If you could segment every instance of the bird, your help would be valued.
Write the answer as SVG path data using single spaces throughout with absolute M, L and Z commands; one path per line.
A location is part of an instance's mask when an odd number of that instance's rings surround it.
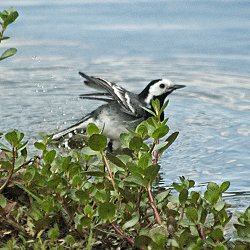
M 129 91 L 115 83 L 99 77 L 90 76 L 82 72 L 79 72 L 80 76 L 85 79 L 84 83 L 89 87 L 97 90 L 100 92 L 81 94 L 79 97 L 83 99 L 92 99 L 107 102 L 86 115 L 75 124 L 53 135 L 52 140 L 58 141 L 67 136 L 70 138 L 75 134 L 83 134 L 86 132 L 86 128 L 89 123 L 95 123 L 97 126 L 109 140 L 109 149 L 113 150 L 121 148 L 120 139 L 120 133 L 126 133 L 130 130 L 134 130 L 141 123 L 151 116 L 151 115 L 145 108 L 153 110 L 152 104 L 152 100 L 158 99 L 160 103 L 161 108 L 167 96 L 176 90 L 185 87 L 185 85 L 174 84 L 173 82 L 167 79 L 158 79 L 150 81 L 146 87 L 138 94 Z M 164 114 L 163 112 L 161 119 L 164 120 Z

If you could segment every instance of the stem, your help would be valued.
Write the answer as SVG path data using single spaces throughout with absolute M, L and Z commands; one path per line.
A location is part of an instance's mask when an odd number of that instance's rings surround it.
M 137 198 L 137 202 L 136 207 L 139 208 L 140 206 L 141 199 L 142 195 L 142 187 L 140 187 Z
M 0 188 L 0 192 L 1 194 L 4 189 L 8 184 L 14 172 L 15 164 L 16 155 L 15 157 L 16 152 L 16 148 L 14 146 L 12 149 L 12 164 L 11 169 L 7 177 L 5 182 L 4 183 Z
M 115 185 L 114 179 L 112 173 L 112 172 L 109 165 L 106 157 L 102 151 L 101 153 L 105 167 L 106 167 L 110 178 L 110 180 L 113 186 L 114 190 L 116 190 L 117 192 Z
M 203 227 L 199 225 L 196 225 L 197 230 L 201 239 L 204 240 L 206 239 L 206 237 Z
M 152 154 L 153 151 L 155 146 L 156 146 L 156 142 L 155 139 L 150 149 L 149 153 Z
M 152 195 L 150 186 L 148 186 L 147 189 L 149 197 L 150 202 L 154 212 L 155 218 L 158 224 L 161 225 L 162 221 L 161 223 L 161 217 L 160 219 L 159 213 L 156 206 Z
M 154 164 L 157 164 L 159 159 L 159 153 L 160 152 L 156 151 L 154 157 Z M 155 142 L 155 145 L 159 144 L 159 140 L 158 138 Z
M 134 245 L 134 240 L 131 238 L 125 235 L 125 233 L 117 226 L 113 223 L 111 224 L 114 229 L 118 234 L 132 245 Z
M 150 149 L 149 153 L 152 154 L 155 147 L 159 142 L 159 139 L 155 139 Z M 159 159 L 159 155 L 158 151 L 156 151 L 154 156 L 153 163 L 156 164 L 157 164 Z
M 0 216 L 1 219 L 1 223 L 4 224 L 5 224 L 12 227 L 13 229 L 22 234 L 26 237 L 29 238 L 30 236 L 26 231 L 24 227 L 22 227 L 19 223 L 18 224 L 15 220 L 11 215 L 7 216 Z M 1 208 L 0 210 L 1 214 L 3 214 L 3 210 Z
M 180 220 L 182 220 L 184 216 L 184 207 L 181 208 Z

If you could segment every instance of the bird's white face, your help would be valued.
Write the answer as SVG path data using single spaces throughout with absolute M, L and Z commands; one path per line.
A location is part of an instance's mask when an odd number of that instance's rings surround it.
M 150 86 L 148 95 L 145 101 L 146 103 L 150 104 L 151 101 L 153 97 L 160 96 L 164 94 L 170 90 L 170 88 L 174 86 L 174 85 L 170 80 L 166 79 L 162 79 L 156 82 L 152 85 Z
M 150 86 L 149 90 L 149 94 L 152 96 L 159 96 L 167 92 L 168 92 L 169 89 L 175 85 L 169 80 L 167 79 L 161 79 L 161 80 L 155 83 L 151 86 Z

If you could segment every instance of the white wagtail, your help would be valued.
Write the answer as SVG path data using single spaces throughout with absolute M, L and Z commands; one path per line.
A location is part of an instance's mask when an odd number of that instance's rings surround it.
M 81 72 L 78 73 L 85 79 L 84 83 L 88 86 L 102 91 L 103 92 L 84 94 L 80 95 L 80 98 L 87 99 L 93 99 L 107 102 L 106 104 L 102 105 L 82 118 L 79 122 L 64 130 L 53 135 L 53 140 L 59 140 L 67 135 L 70 137 L 74 134 L 84 133 L 88 124 L 91 123 L 95 123 L 100 128 L 110 141 L 109 146 L 112 146 L 112 149 L 116 149 L 120 147 L 120 142 L 119 138 L 121 133 L 128 132 L 128 129 L 133 130 L 143 121 L 147 119 L 150 115 L 143 107 L 145 107 L 152 110 L 151 100 L 158 98 L 160 102 L 161 107 L 162 106 L 166 97 L 175 90 L 181 88 L 185 87 L 185 85 L 175 85 L 170 80 L 164 79 L 159 79 L 151 81 L 144 89 L 141 93 L 137 94 L 130 92 L 114 83 L 98 77 L 89 76 Z

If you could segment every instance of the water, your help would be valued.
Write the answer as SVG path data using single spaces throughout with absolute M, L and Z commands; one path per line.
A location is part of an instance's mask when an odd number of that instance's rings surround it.
M 175 92 L 170 98 L 170 104 L 166 111 L 172 131 L 180 131 L 180 135 L 175 143 L 164 156 L 161 161 L 161 185 L 167 186 L 183 175 L 196 181 L 201 186 L 210 181 L 221 182 L 228 179 L 232 184 L 227 194 L 227 199 L 236 209 L 242 209 L 250 204 L 250 138 L 250 3 L 246 1 L 120 1 L 52 1 L 27 1 L 1 0 L 0 9 L 16 6 L 20 14 L 16 23 L 11 25 L 7 33 L 12 39 L 1 44 L 0 50 L 11 47 L 17 47 L 18 51 L 16 56 L 0 63 L 0 132 L 16 128 L 24 132 L 31 142 L 37 138 L 40 131 L 54 132 L 71 124 L 99 104 L 95 102 L 79 100 L 77 95 L 86 91 L 78 74 L 79 70 L 115 81 L 128 89 L 139 92 L 150 80 L 165 77 L 179 84 L 187 84 L 186 88 Z

